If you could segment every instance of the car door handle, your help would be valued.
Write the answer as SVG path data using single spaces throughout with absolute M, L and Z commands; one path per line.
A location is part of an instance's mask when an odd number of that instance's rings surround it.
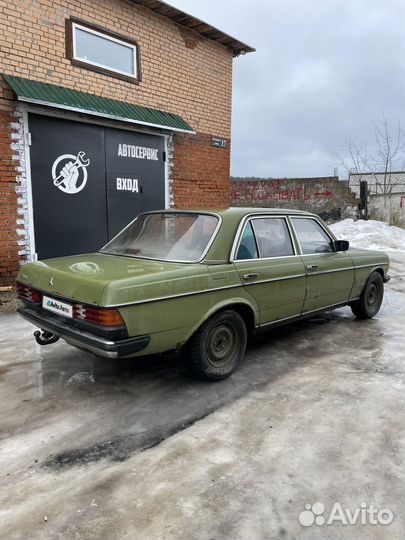
M 245 274 L 244 273 L 243 278 L 247 280 L 257 278 L 259 275 L 259 273 L 247 273 L 249 274 Z
M 318 268 L 318 265 L 316 264 L 311 264 L 306 266 L 307 270 L 314 270 Z

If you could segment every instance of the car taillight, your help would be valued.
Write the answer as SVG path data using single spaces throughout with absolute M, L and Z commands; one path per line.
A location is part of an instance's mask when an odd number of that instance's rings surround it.
M 106 327 L 116 327 L 126 325 L 118 310 L 106 308 L 101 308 L 80 304 L 75 304 L 73 308 L 73 317 L 94 324 Z
M 42 300 L 42 294 L 41 292 L 26 286 L 19 283 L 17 283 L 16 286 L 17 294 L 20 299 L 29 301 L 35 303 L 40 303 Z

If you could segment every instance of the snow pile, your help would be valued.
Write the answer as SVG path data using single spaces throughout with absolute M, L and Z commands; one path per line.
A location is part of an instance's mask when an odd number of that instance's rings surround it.
M 351 246 L 361 248 L 368 249 L 405 251 L 405 230 L 401 228 L 393 226 L 389 226 L 387 223 L 374 220 L 365 221 L 361 220 L 346 219 L 329 226 L 338 239 L 342 239 L 349 240 Z

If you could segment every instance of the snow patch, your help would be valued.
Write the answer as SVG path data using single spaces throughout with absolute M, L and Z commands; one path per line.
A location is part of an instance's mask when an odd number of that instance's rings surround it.
M 345 219 L 329 226 L 338 239 L 342 239 L 349 240 L 351 246 L 359 248 L 382 250 L 388 251 L 392 250 L 405 252 L 405 230 L 395 226 L 390 226 L 384 222 L 373 220 L 366 221 L 362 220 Z

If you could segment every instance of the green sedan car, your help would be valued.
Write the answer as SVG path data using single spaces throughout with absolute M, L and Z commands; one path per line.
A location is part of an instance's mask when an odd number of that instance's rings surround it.
M 164 210 L 141 214 L 97 253 L 51 259 L 24 265 L 17 278 L 18 294 L 23 303 L 18 312 L 41 330 L 34 333 L 38 344 L 51 344 L 61 337 L 69 344 L 104 357 L 116 358 L 155 354 L 182 349 L 194 373 L 204 379 L 219 380 L 233 374 L 244 355 L 249 334 L 301 319 L 348 304 L 356 317 L 366 319 L 375 316 L 381 307 L 389 263 L 387 255 L 377 251 L 350 249 L 347 241 L 337 239 L 317 215 L 294 210 L 250 208 L 230 208 L 219 211 Z

